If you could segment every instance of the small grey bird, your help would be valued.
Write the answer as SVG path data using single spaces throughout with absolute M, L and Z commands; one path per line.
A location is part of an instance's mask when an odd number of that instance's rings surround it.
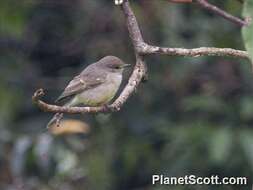
M 56 101 L 57 102 L 67 98 L 71 99 L 64 105 L 69 107 L 76 106 L 81 104 L 87 106 L 100 106 L 105 105 L 111 101 L 115 95 L 119 88 L 122 80 L 122 74 L 125 67 L 130 66 L 129 64 L 125 64 L 122 60 L 114 56 L 107 56 L 96 62 L 91 64 L 87 67 L 77 76 L 72 80 L 68 84 L 64 91 Z M 56 121 L 56 116 L 48 123 L 47 128 Z

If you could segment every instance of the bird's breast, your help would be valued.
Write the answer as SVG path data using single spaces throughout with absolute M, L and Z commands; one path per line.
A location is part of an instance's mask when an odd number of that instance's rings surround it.
M 78 98 L 80 102 L 86 105 L 91 106 L 97 106 L 102 105 L 107 103 L 114 97 L 120 86 L 122 79 L 122 75 L 117 73 L 111 73 L 113 74 L 108 74 L 105 81 L 103 83 L 96 87 L 91 89 L 89 89 L 81 93 Z
M 113 83 L 119 86 L 121 84 L 122 78 L 122 74 L 118 73 L 110 73 L 112 74 L 108 74 L 106 78 L 108 83 Z

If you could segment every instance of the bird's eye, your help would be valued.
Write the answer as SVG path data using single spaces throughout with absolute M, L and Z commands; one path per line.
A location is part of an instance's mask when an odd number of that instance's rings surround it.
M 120 69 L 120 67 L 119 66 L 115 66 L 115 69 Z

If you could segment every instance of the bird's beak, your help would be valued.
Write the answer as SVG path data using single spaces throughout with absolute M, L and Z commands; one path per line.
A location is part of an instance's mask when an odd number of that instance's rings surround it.
M 122 68 L 128 67 L 132 65 L 130 64 L 126 64 L 122 65 Z

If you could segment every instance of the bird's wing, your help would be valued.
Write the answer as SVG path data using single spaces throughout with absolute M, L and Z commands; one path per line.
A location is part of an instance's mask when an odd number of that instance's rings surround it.
M 57 102 L 68 97 L 75 95 L 83 91 L 96 87 L 101 84 L 106 80 L 106 74 L 105 72 L 101 72 L 94 70 L 93 71 L 87 72 L 83 72 L 79 75 L 77 76 L 71 81 L 69 83 L 62 94 L 59 97 L 56 101 Z M 87 71 L 89 71 L 88 69 Z

